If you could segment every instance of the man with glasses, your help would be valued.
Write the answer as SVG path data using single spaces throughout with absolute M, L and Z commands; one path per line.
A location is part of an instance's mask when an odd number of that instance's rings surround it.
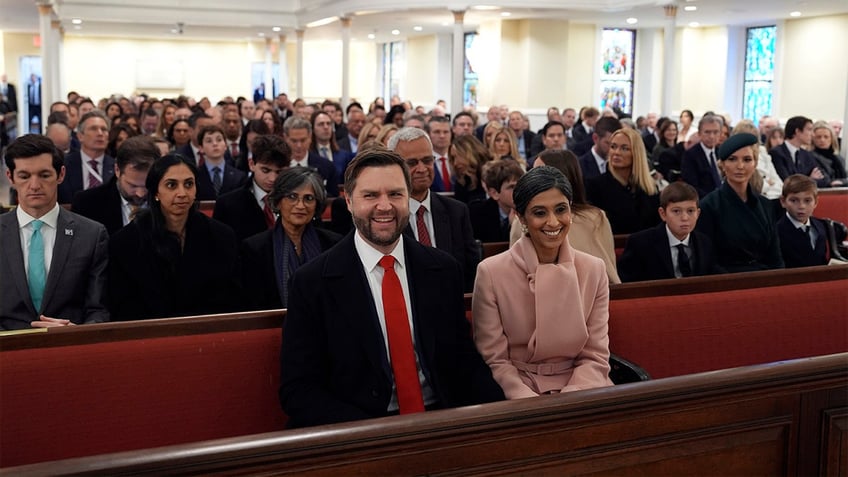
M 438 248 L 452 255 L 462 265 L 466 292 L 472 290 L 479 256 L 478 248 L 473 236 L 469 212 L 465 204 L 457 200 L 429 191 L 435 176 L 433 150 L 428 134 L 423 129 L 409 127 L 400 129 L 389 141 L 388 147 L 399 154 L 405 161 L 410 171 L 411 179 L 411 189 L 409 201 L 410 220 L 403 233 L 423 244 Z

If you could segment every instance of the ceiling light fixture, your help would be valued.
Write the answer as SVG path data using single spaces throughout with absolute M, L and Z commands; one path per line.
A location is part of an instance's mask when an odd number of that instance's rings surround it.
M 632 25 L 638 23 L 638 19 L 633 17 L 631 17 L 626 19 L 626 23 Z
M 82 20 L 78 18 L 73 18 L 71 22 L 75 25 L 79 25 L 83 23 L 83 21 Z
M 790 13 L 791 18 L 792 17 L 799 17 L 801 16 L 801 12 L 799 11 L 794 11 Z
M 263 32 L 259 32 L 258 35 L 260 37 L 264 37 L 265 35 L 265 33 Z
M 499 6 L 485 5 L 479 5 L 471 7 L 473 10 L 484 11 L 488 11 L 499 10 L 500 8 Z
M 395 29 L 391 31 L 392 35 L 394 35 L 396 36 L 400 34 L 400 30 L 396 29 Z
M 695 21 L 688 23 L 689 27 L 696 28 L 700 26 L 700 23 Z
M 421 26 L 415 26 L 414 25 L 413 30 L 419 32 L 423 31 L 423 27 Z
M 273 27 L 272 26 L 272 31 L 276 32 L 280 32 L 281 31 L 281 27 L 277 26 Z
M 684 9 L 686 11 L 697 11 L 697 6 L 691 5 L 687 6 L 685 6 Z
M 374 40 L 376 37 L 377 36 L 373 33 L 371 33 L 367 35 L 368 39 Z
M 503 11 L 505 12 L 501 12 L 501 16 L 503 17 L 507 17 L 511 16 L 511 12 Z
M 306 24 L 307 29 L 308 28 L 312 28 L 321 26 L 329 24 L 334 22 L 339 19 L 335 16 L 331 16 L 333 17 L 329 17 L 317 20 Z

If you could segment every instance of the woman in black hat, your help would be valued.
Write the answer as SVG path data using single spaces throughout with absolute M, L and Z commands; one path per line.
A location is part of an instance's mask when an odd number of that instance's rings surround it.
M 772 213 L 773 209 L 768 199 L 753 191 L 750 185 L 751 178 L 756 172 L 759 151 L 757 137 L 748 133 L 740 133 L 729 137 L 718 150 L 719 165 L 726 178 L 720 187 L 707 195 L 701 202 L 701 214 L 696 228 L 709 236 L 715 246 L 718 264 L 729 272 L 741 272 L 780 268 L 784 267 Z

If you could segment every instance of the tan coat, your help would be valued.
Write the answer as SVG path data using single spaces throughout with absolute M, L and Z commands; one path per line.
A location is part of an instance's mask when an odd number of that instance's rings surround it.
M 609 222 L 604 211 L 595 207 L 591 207 L 573 215 L 573 221 L 568 234 L 568 238 L 573 248 L 579 251 L 587 253 L 603 260 L 609 280 L 611 284 L 620 284 L 621 280 L 618 274 L 616 264 L 616 257 L 614 247 L 614 239 Z M 511 224 L 510 237 L 510 245 L 514 244 L 517 240 L 523 236 L 521 224 L 517 217 Z
M 475 343 L 482 356 L 492 369 L 493 375 L 508 399 L 531 397 L 550 392 L 563 392 L 611 385 L 609 378 L 609 352 L 608 325 L 609 283 L 603 262 L 596 257 L 574 250 L 566 238 L 559 252 L 558 263 L 540 265 L 530 237 L 523 237 L 507 251 L 484 260 L 478 267 L 472 304 Z

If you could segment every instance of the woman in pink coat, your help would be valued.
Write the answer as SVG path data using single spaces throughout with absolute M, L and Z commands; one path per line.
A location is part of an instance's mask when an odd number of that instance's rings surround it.
M 555 168 L 545 166 L 534 168 L 519 180 L 513 193 L 515 209 L 526 232 L 508 251 L 484 260 L 478 267 L 472 305 L 475 344 L 509 399 L 514 399 L 612 385 L 609 378 L 608 315 L 609 296 L 608 279 L 603 261 L 571 247 L 566 236 L 572 221 L 571 207 L 572 188 L 565 176 Z

